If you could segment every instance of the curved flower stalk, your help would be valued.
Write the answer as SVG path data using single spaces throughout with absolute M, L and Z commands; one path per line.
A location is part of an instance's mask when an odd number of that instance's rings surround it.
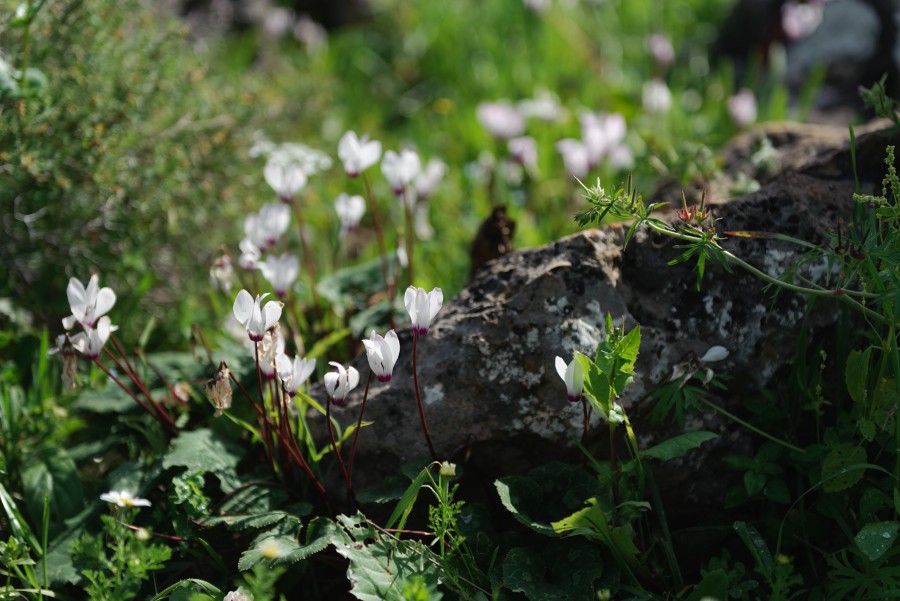
M 242 289 L 237 294 L 233 307 L 234 316 L 246 329 L 251 341 L 258 342 L 263 340 L 266 331 L 275 325 L 281 316 L 283 303 L 276 301 L 269 301 L 262 309 L 260 303 L 268 294 L 257 295 L 255 299 L 246 290 Z
M 80 323 L 86 327 L 94 327 L 98 319 L 112 309 L 116 301 L 116 295 L 110 287 L 99 288 L 99 276 L 93 273 L 86 288 L 77 278 L 70 278 L 66 292 L 72 315 L 61 320 L 65 329 L 70 331 L 76 322 Z
M 360 137 L 353 131 L 347 131 L 339 141 L 338 150 L 338 155 L 344 165 L 345 171 L 349 177 L 354 178 L 378 162 L 381 156 L 382 147 L 380 142 L 375 140 L 369 140 L 367 134 Z
M 404 296 L 404 301 L 412 323 L 413 331 L 413 345 L 412 358 L 415 394 L 421 423 L 426 440 L 433 459 L 437 461 L 437 454 L 432 443 L 426 419 L 418 381 L 417 368 L 417 342 L 419 335 L 426 335 L 431 323 L 442 305 L 443 300 L 442 289 L 434 288 L 430 293 L 426 293 L 423 289 L 410 286 Z

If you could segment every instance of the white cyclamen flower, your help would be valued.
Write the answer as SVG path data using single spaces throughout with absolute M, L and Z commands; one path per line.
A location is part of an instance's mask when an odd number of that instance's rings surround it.
M 284 298 L 287 292 L 296 280 L 299 274 L 299 261 L 297 257 L 288 253 L 284 253 L 278 257 L 270 255 L 266 260 L 258 265 L 260 271 L 273 287 L 278 297 Z
M 116 491 L 114 490 L 100 495 L 100 499 L 103 501 L 114 504 L 120 507 L 147 507 L 151 506 L 151 502 L 145 499 L 136 497 L 131 493 L 127 491 Z
M 583 395 L 584 379 L 584 372 L 580 362 L 575 357 L 568 365 L 561 357 L 557 356 L 555 360 L 555 364 L 557 372 L 566 385 L 567 391 L 567 398 L 572 402 L 576 402 L 581 400 Z
M 93 360 L 98 358 L 103 347 L 110 336 L 111 332 L 117 329 L 111 323 L 108 316 L 102 316 L 98 322 L 96 328 L 85 326 L 84 331 L 71 336 L 70 340 L 73 347 L 90 359 Z
M 757 102 L 754 94 L 749 88 L 742 88 L 738 93 L 728 98 L 727 105 L 729 113 L 734 124 L 738 127 L 746 127 L 754 123 L 757 118 Z
M 278 374 L 282 381 L 289 397 L 294 396 L 299 389 L 314 372 L 316 364 L 316 359 L 302 359 L 297 355 L 292 362 L 286 355 L 283 354 L 278 356 L 276 361 Z
M 703 363 L 709 363 L 721 361 L 728 357 L 729 353 L 728 349 L 720 345 L 714 345 L 708 349 L 702 357 L 698 360 Z
M 509 140 L 507 146 L 513 160 L 524 166 L 529 173 L 533 174 L 537 172 L 537 162 L 538 158 L 536 141 L 531 136 L 524 136 L 515 138 Z
M 275 325 L 281 316 L 283 303 L 275 301 L 269 301 L 262 309 L 260 303 L 269 294 L 258 295 L 255 299 L 243 288 L 237 295 L 233 307 L 234 316 L 246 329 L 251 341 L 257 342 L 263 340 L 266 331 Z
M 338 372 L 330 372 L 324 375 L 324 383 L 328 397 L 334 403 L 339 406 L 343 405 L 348 394 L 358 385 L 360 377 L 358 371 L 352 366 L 346 369 L 340 364 L 336 362 L 330 362 L 328 363 L 336 368 Z
M 561 154 L 566 171 L 573 177 L 584 180 L 590 168 L 588 151 L 586 146 L 581 141 L 572 139 L 564 139 L 556 142 L 556 150 Z
M 282 203 L 270 203 L 263 206 L 259 212 L 248 215 L 245 219 L 244 225 L 245 235 L 257 248 L 264 249 L 274 246 L 282 235 L 286 232 L 290 224 L 290 208 Z
M 654 78 L 644 83 L 642 89 L 642 102 L 644 110 L 651 113 L 659 113 L 668 111 L 672 103 L 672 95 L 667 85 L 662 79 Z
M 239 247 L 241 251 L 241 254 L 238 260 L 238 263 L 240 267 L 246 270 L 255 270 L 258 266 L 259 259 L 261 258 L 261 249 L 249 238 L 245 238 L 240 242 Z
M 380 142 L 375 140 L 369 141 L 367 136 L 358 137 L 354 131 L 347 131 L 339 141 L 338 150 L 338 155 L 344 165 L 345 171 L 349 177 L 355 177 L 373 165 L 377 163 L 381 156 L 382 147 Z
M 443 300 L 442 290 L 439 288 L 435 288 L 427 294 L 423 288 L 416 288 L 410 285 L 404 295 L 404 303 L 410 317 L 415 335 L 426 335 L 431 324 L 434 318 L 442 306 Z
M 335 201 L 334 205 L 340 222 L 340 236 L 344 237 L 347 233 L 356 229 L 365 213 L 366 209 L 365 201 L 362 196 L 356 195 L 351 196 L 345 193 L 341 193 Z
M 86 327 L 93 327 L 97 319 L 108 312 L 114 305 L 117 297 L 110 287 L 99 288 L 99 275 L 92 275 L 86 288 L 82 284 L 77 278 L 70 278 L 66 292 L 72 315 L 62 320 L 63 325 L 66 330 L 71 329 L 77 321 Z
M 661 34 L 652 34 L 647 41 L 647 47 L 655 63 L 663 67 L 670 67 L 674 62 L 675 56 L 674 49 L 670 40 L 665 36 Z
M 270 158 L 264 168 L 264 177 L 266 181 L 284 203 L 292 203 L 296 196 L 305 186 L 307 182 L 307 175 L 299 165 L 274 158 Z
M 389 382 L 392 378 L 392 374 L 394 366 L 399 356 L 400 347 L 398 338 L 394 330 L 388 331 L 384 337 L 378 334 L 373 330 L 369 339 L 363 340 L 369 364 L 379 382 Z
M 381 164 L 382 173 L 388 181 L 394 193 L 398 196 L 403 195 L 407 187 L 419 174 L 421 170 L 421 162 L 417 152 L 406 149 L 400 152 L 399 154 L 391 150 L 386 152 Z
M 506 101 L 484 102 L 478 105 L 476 111 L 478 121 L 494 136 L 500 139 L 507 140 L 522 135 L 525 130 L 525 118 L 512 104 Z
M 434 191 L 442 179 L 446 171 L 446 165 L 438 159 L 431 159 L 415 179 L 414 184 L 416 195 L 419 200 L 426 200 Z

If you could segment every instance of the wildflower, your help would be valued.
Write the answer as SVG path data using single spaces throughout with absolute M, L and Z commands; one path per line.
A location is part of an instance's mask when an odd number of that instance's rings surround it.
M 306 15 L 301 15 L 297 20 L 293 29 L 293 34 L 296 40 L 304 45 L 309 52 L 313 52 L 327 46 L 328 38 L 327 30 L 320 24 L 310 18 Z
M 476 111 L 478 121 L 496 138 L 507 140 L 521 135 L 525 129 L 525 118 L 512 104 L 506 101 L 500 101 L 491 103 L 485 102 L 478 104 Z
M 728 348 L 718 345 L 709 347 L 702 357 L 698 358 L 692 353 L 689 355 L 693 358 L 673 366 L 671 375 L 669 379 L 670 382 L 681 379 L 680 386 L 684 386 L 693 375 L 702 369 L 705 369 L 705 374 L 702 382 L 704 386 L 712 380 L 715 374 L 713 370 L 705 364 L 717 362 L 725 359 L 729 354 Z
M 587 147 L 581 141 L 573 139 L 564 139 L 556 142 L 556 150 L 561 154 L 566 171 L 573 177 L 581 179 L 585 178 L 590 168 Z
M 248 215 L 245 219 L 244 223 L 245 237 L 260 250 L 274 246 L 282 234 L 287 231 L 290 224 L 290 209 L 287 205 L 280 203 L 270 203 L 263 206 L 259 212 Z
M 437 159 L 430 159 L 426 166 L 416 177 L 414 181 L 414 186 L 418 200 L 426 200 L 435 190 L 446 172 L 446 165 L 441 161 Z
M 363 341 L 370 367 L 380 382 L 390 382 L 394 366 L 398 358 L 400 347 L 398 338 L 394 330 L 388 331 L 384 337 L 378 334 L 373 330 L 369 339 Z
M 357 176 L 368 168 L 377 163 L 381 156 L 382 147 L 380 142 L 375 140 L 369 141 L 365 134 L 360 139 L 354 131 L 347 131 L 340 139 L 338 147 L 338 155 L 343 163 L 347 175 L 352 178 Z
M 267 559 L 272 560 L 284 556 L 285 549 L 281 542 L 273 538 L 267 538 L 259 543 L 257 548 L 261 555 Z
M 258 141 L 251 152 L 256 149 L 256 155 L 265 154 L 272 160 L 278 161 L 284 164 L 292 164 L 297 166 L 304 172 L 307 177 L 317 174 L 330 168 L 332 164 L 332 158 L 321 151 L 299 143 L 292 143 L 274 144 L 266 140 Z
M 336 368 L 338 372 L 330 372 L 324 375 L 324 383 L 328 397 L 334 403 L 339 406 L 343 406 L 347 395 L 359 384 L 359 372 L 352 366 L 346 369 L 340 364 L 336 362 L 330 362 L 328 363 Z
M 286 391 L 289 397 L 293 397 L 299 389 L 309 378 L 315 370 L 316 363 L 316 359 L 302 359 L 297 355 L 292 362 L 286 355 L 282 354 L 277 357 L 276 364 L 279 377 L 282 379 Z
M 131 493 L 127 491 L 116 491 L 114 490 L 100 495 L 100 499 L 105 502 L 114 504 L 120 507 L 147 507 L 151 506 L 150 501 L 142 498 L 136 497 Z
M 448 461 L 444 461 L 440 463 L 440 468 L 439 472 L 440 476 L 448 478 L 452 478 L 456 476 L 456 464 Z
M 381 165 L 382 173 L 388 181 L 394 193 L 398 196 L 402 196 L 408 186 L 417 177 L 421 170 L 421 162 L 418 154 L 413 151 L 406 149 L 398 153 L 390 150 L 385 153 Z
M 525 118 L 534 118 L 548 122 L 565 120 L 568 116 L 564 108 L 560 105 L 559 100 L 555 95 L 546 90 L 539 90 L 532 99 L 521 100 L 517 105 L 518 112 Z
M 253 601 L 253 597 L 242 588 L 238 587 L 235 591 L 232 591 L 226 594 L 223 601 Z
M 516 138 L 510 139 L 507 145 L 508 149 L 513 160 L 525 167 L 530 174 L 536 173 L 538 168 L 537 163 L 538 158 L 536 141 L 531 136 L 522 136 Z
M 721 361 L 728 357 L 729 353 L 728 349 L 720 345 L 714 345 L 708 349 L 704 355 L 699 360 L 701 363 L 709 363 Z
M 613 402 L 608 417 L 607 415 L 607 420 L 610 424 L 617 425 L 624 423 L 625 419 L 625 415 L 623 407 L 617 402 Z
M 581 363 L 575 358 L 567 365 L 561 357 L 557 356 L 555 362 L 557 372 L 566 385 L 567 391 L 567 397 L 569 401 L 574 402 L 580 401 L 583 397 L 584 377 L 584 372 Z
M 674 63 L 675 55 L 671 41 L 665 36 L 661 34 L 652 34 L 647 41 L 647 47 L 651 56 L 656 64 L 662 67 L 669 67 Z
M 620 149 L 626 134 L 626 123 L 624 117 L 618 113 L 598 115 L 590 112 L 581 114 L 582 139 L 587 151 L 589 165 L 593 167 L 599 164 L 603 159 Z
M 98 358 L 103 347 L 116 327 L 112 326 L 108 316 L 104 316 L 99 319 L 96 329 L 85 325 L 84 331 L 71 336 L 70 340 L 73 347 L 90 359 L 94 360 Z
M 432 321 L 442 306 L 443 300 L 442 290 L 439 288 L 434 288 L 431 292 L 426 293 L 423 288 L 416 288 L 410 285 L 404 295 L 404 303 L 410 317 L 415 335 L 426 335 Z
M 239 266 L 244 269 L 250 271 L 257 269 L 259 260 L 261 257 L 261 251 L 251 239 L 245 238 L 240 242 L 239 247 L 241 251 L 241 254 L 238 260 Z
M 642 102 L 644 110 L 651 113 L 659 113 L 668 111 L 672 103 L 672 98 L 671 93 L 667 85 L 662 79 L 654 78 L 644 83 L 642 89 Z
M 138 528 L 135 532 L 136 539 L 142 542 L 146 542 L 150 540 L 151 536 L 150 532 L 145 528 Z
M 265 262 L 259 264 L 258 266 L 264 277 L 270 282 L 279 298 L 284 298 L 292 285 L 296 280 L 299 274 L 299 261 L 297 257 L 288 253 L 284 253 L 278 257 L 272 256 L 268 256 Z
M 231 408 L 233 391 L 231 387 L 230 378 L 231 373 L 225 362 L 221 360 L 219 368 L 213 378 L 209 379 L 206 384 L 206 390 L 216 409 L 215 415 L 220 416 L 223 411 Z
M 265 332 L 263 339 L 257 346 L 256 351 L 259 360 L 260 372 L 267 380 L 274 380 L 276 377 L 276 368 L 279 356 L 284 355 L 285 345 L 284 337 L 280 333 L 280 329 L 277 323 L 272 329 Z
M 782 29 L 789 40 L 797 40 L 808 36 L 816 30 L 823 21 L 824 9 L 824 0 L 815 0 L 801 3 L 794 0 L 788 0 L 781 6 L 781 21 Z
M 226 293 L 230 293 L 233 285 L 233 270 L 231 258 L 226 254 L 222 254 L 213 261 L 210 267 L 209 274 L 209 278 L 210 286 L 214 289 L 220 290 Z
M 746 127 L 754 123 L 757 118 L 757 104 L 754 93 L 749 88 L 742 88 L 738 93 L 728 98 L 727 105 L 729 113 L 734 124 L 738 127 Z
M 257 342 L 262 340 L 266 331 L 277 323 L 282 311 L 283 303 L 275 301 L 269 301 L 264 308 L 260 308 L 260 303 L 269 294 L 257 295 L 255 299 L 243 288 L 237 295 L 233 307 L 234 316 L 246 329 L 251 340 Z
M 334 206 L 340 221 L 340 236 L 343 237 L 351 231 L 355 230 L 358 226 L 366 210 L 365 201 L 362 196 L 356 195 L 351 196 L 345 193 L 341 193 L 335 201 Z
M 307 182 L 307 175 L 303 170 L 300 165 L 270 157 L 264 169 L 264 177 L 266 181 L 284 203 L 291 203 L 299 192 L 304 188 Z
M 110 287 L 99 288 L 99 275 L 92 275 L 86 288 L 82 284 L 77 278 L 70 278 L 66 292 L 72 315 L 62 320 L 63 325 L 66 330 L 70 330 L 77 321 L 86 327 L 93 327 L 97 319 L 105 314 L 114 306 L 117 297 Z

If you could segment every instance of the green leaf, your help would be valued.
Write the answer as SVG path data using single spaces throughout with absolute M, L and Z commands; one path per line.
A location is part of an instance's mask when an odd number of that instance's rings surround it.
M 765 497 L 775 502 L 783 504 L 788 504 L 790 501 L 790 494 L 786 483 L 781 479 L 775 479 L 767 482 L 763 492 Z
M 35 523 L 39 523 L 45 496 L 49 496 L 51 501 L 51 510 L 63 519 L 67 519 L 77 514 L 83 507 L 84 501 L 80 478 L 75 463 L 62 448 L 53 447 L 40 450 L 28 458 L 27 465 L 22 475 L 24 492 L 28 511 Z
M 847 389 L 852 399 L 856 402 L 863 403 L 866 398 L 866 385 L 871 349 L 867 349 L 864 351 L 851 351 L 848 356 L 845 371 L 845 377 Z
M 246 452 L 243 448 L 221 437 L 211 429 L 199 429 L 194 431 L 184 431 L 172 442 L 171 449 L 163 461 L 163 467 L 168 468 L 176 466 L 183 466 L 192 471 L 216 472 L 233 473 L 235 467 Z
M 386 528 L 393 528 L 399 519 L 400 521 L 399 529 L 402 529 L 421 488 L 429 477 L 429 468 L 425 467 L 418 475 L 406 490 L 386 523 Z
M 554 537 L 558 533 L 551 523 L 564 518 L 581 509 L 587 499 L 595 497 L 603 499 L 604 506 L 612 507 L 609 490 L 604 490 L 597 478 L 580 467 L 556 462 L 552 462 L 534 469 L 525 476 L 509 476 L 494 482 L 502 503 L 512 514 L 516 520 L 539 533 Z
M 865 418 L 860 418 L 856 423 L 862 437 L 868 442 L 874 441 L 877 431 L 877 426 L 871 419 Z
M 772 554 L 758 530 L 742 521 L 736 521 L 733 526 L 735 530 L 753 556 L 757 567 L 766 575 L 772 574 L 775 568 L 774 560 Z
M 744 474 L 743 482 L 744 481 L 745 488 L 749 497 L 752 497 L 761 492 L 766 484 L 766 477 L 764 474 L 754 471 L 747 471 Z
M 690 596 L 688 596 L 684 601 L 701 601 L 705 599 L 713 599 L 723 601 L 729 599 L 728 589 L 729 582 L 727 573 L 721 569 L 710 571 L 699 584 L 695 587 Z
M 593 597 L 593 582 L 603 575 L 602 552 L 598 546 L 587 541 L 575 539 L 552 540 L 540 549 L 519 547 L 511 550 L 502 562 L 503 582 L 504 586 L 512 591 L 522 593 L 531 601 L 556 600 L 574 600 L 589 599 Z
M 648 449 L 641 451 L 641 456 L 645 458 L 649 457 L 663 461 L 668 461 L 682 456 L 692 449 L 698 448 L 705 442 L 717 438 L 718 435 L 712 432 L 703 431 L 682 434 L 666 440 Z
M 837 492 L 848 489 L 856 484 L 863 478 L 865 467 L 854 468 L 854 466 L 867 463 L 867 456 L 864 448 L 848 444 L 841 444 L 832 449 L 823 460 L 822 465 L 823 490 L 827 492 Z
M 900 530 L 900 522 L 891 521 L 866 524 L 854 538 L 854 540 L 857 546 L 866 556 L 871 561 L 875 561 L 882 557 L 890 548 L 894 543 Z
M 639 552 L 633 541 L 634 534 L 630 524 L 618 527 L 611 527 L 611 515 L 602 508 L 594 497 L 587 501 L 588 505 L 563 519 L 552 523 L 553 530 L 559 533 L 568 533 L 581 535 L 604 543 L 611 550 L 618 560 L 633 568 L 638 566 L 637 559 Z

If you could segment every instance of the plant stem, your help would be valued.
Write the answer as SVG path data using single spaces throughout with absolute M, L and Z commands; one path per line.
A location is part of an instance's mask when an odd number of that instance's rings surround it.
M 366 385 L 358 419 L 356 430 L 355 430 L 348 463 L 348 472 L 352 480 L 353 468 L 359 434 L 362 426 L 363 417 L 366 405 L 369 388 L 372 378 L 373 372 L 370 370 Z
M 157 421 L 161 421 L 165 427 L 171 431 L 177 430 L 173 420 L 165 410 L 157 403 L 132 367 L 127 363 L 127 359 L 125 359 L 127 366 L 122 364 L 119 360 L 109 349 L 104 347 L 104 351 L 116 364 L 119 369 L 128 376 L 138 389 L 145 397 L 158 415 Z M 111 337 L 117 349 L 121 352 L 120 348 Z
M 426 440 L 428 446 L 433 460 L 438 461 L 436 452 L 432 443 L 426 419 L 418 381 L 417 370 L 417 344 L 418 334 L 414 332 L 413 343 L 412 363 L 413 367 L 414 385 L 417 402 L 421 423 Z
M 261 434 L 264 439 L 272 470 L 276 473 L 276 465 L 269 428 L 269 423 L 268 416 L 265 409 L 265 400 L 263 390 L 261 369 L 260 367 L 258 341 L 254 341 L 254 354 L 256 362 L 258 389 L 260 402 L 256 407 L 260 417 Z
M 330 413 L 331 404 L 331 397 L 329 396 L 326 402 L 326 419 L 330 442 L 341 472 L 347 486 L 348 499 L 355 504 L 351 478 L 344 463 L 337 444 Z
M 298 226 L 298 230 L 307 270 L 311 281 L 310 288 L 313 306 L 317 308 L 319 304 L 315 286 L 317 281 L 315 266 L 309 245 L 306 239 L 305 232 L 305 223 L 303 219 L 302 212 L 298 202 L 293 201 L 290 203 L 293 207 L 296 215 Z
M 368 209 L 372 215 L 378 248 L 381 261 L 386 293 L 389 302 L 393 308 L 393 299 L 396 285 L 389 268 L 382 228 L 376 201 L 368 174 L 364 172 L 362 175 L 366 189 Z M 393 310 L 391 312 L 391 324 L 393 330 L 394 326 Z

